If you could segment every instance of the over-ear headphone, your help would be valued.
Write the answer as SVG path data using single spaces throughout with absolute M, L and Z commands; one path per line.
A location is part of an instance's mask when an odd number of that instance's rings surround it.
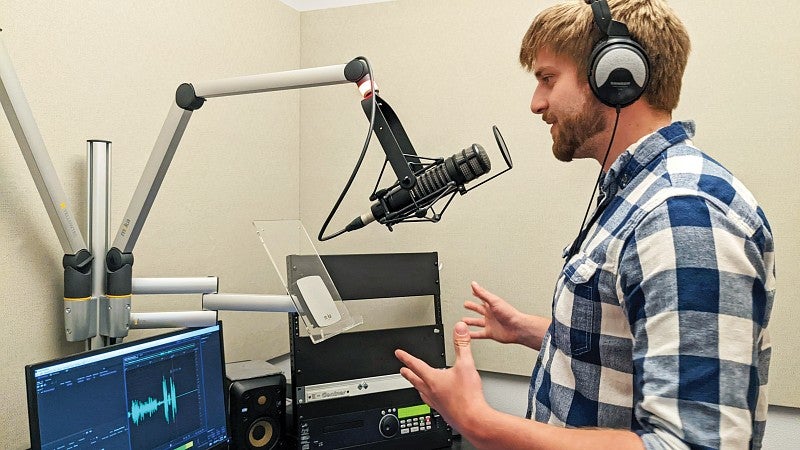
M 612 20 L 610 9 L 606 0 L 585 0 L 586 4 L 591 4 L 595 23 L 604 36 L 595 46 L 589 58 L 588 75 L 589 84 L 594 94 L 603 104 L 616 108 L 628 106 L 637 100 L 643 93 L 647 86 L 650 76 L 650 69 L 649 60 L 643 48 L 630 37 L 626 24 Z

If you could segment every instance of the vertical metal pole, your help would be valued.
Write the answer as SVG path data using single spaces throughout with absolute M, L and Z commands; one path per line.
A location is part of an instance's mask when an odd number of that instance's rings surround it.
M 95 140 L 88 140 L 87 144 L 88 178 L 88 243 L 90 251 L 95 256 L 92 262 L 92 299 L 100 299 L 95 304 L 94 313 L 90 320 L 96 327 L 99 323 L 100 335 L 92 339 L 91 344 L 92 348 L 98 348 L 107 345 L 103 338 L 108 335 L 107 331 L 108 317 L 108 299 L 105 295 L 105 281 L 106 265 L 105 256 L 108 250 L 110 190 L 110 175 L 111 143 L 107 141 Z M 99 302 L 99 314 L 97 307 Z

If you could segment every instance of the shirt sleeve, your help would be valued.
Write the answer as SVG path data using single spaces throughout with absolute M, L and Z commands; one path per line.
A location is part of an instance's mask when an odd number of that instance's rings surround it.
M 765 392 L 769 348 L 766 324 L 773 294 L 765 288 L 768 266 L 758 234 L 746 229 L 720 207 L 699 196 L 681 196 L 668 199 L 645 216 L 627 242 L 621 256 L 619 286 L 633 338 L 634 388 L 634 421 L 647 448 L 751 448 L 757 433 L 762 432 L 766 409 Z

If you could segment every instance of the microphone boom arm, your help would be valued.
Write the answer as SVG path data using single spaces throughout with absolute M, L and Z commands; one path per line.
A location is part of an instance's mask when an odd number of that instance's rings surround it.
M 96 335 L 97 301 L 92 292 L 92 285 L 94 258 L 76 222 L 77 217 L 72 211 L 72 207 L 60 181 L 4 43 L 0 38 L 0 101 L 38 192 L 64 252 L 62 263 L 64 270 L 63 310 L 64 314 L 66 339 L 73 342 L 87 339 Z
M 106 256 L 106 290 L 111 308 L 130 311 L 130 298 L 132 294 L 132 281 L 133 249 L 181 139 L 193 112 L 203 106 L 207 99 L 221 97 L 358 82 L 368 74 L 364 62 L 357 58 L 346 64 L 318 67 L 192 83 L 183 83 L 176 90 L 175 99 L 166 118 L 114 241 Z M 123 337 L 127 335 L 130 320 L 129 316 L 127 322 L 117 319 L 107 327 L 109 337 Z
M 376 93 L 376 102 L 375 121 L 373 127 L 373 131 L 377 137 L 395 174 L 400 185 L 405 189 L 412 189 L 416 184 L 416 177 L 414 173 L 420 166 L 420 161 L 409 138 L 396 114 L 389 104 Z M 362 107 L 368 118 L 371 116 L 372 100 L 368 95 L 362 102 Z
M 68 341 L 86 340 L 88 349 L 92 346 L 89 340 L 98 337 L 115 339 L 127 336 L 131 323 L 130 301 L 135 289 L 142 290 L 141 281 L 132 278 L 133 249 L 192 114 L 209 98 L 359 82 L 368 76 L 368 64 L 364 58 L 356 58 L 345 64 L 231 78 L 194 84 L 184 83 L 177 88 L 174 102 L 171 106 L 110 250 L 105 239 L 107 226 L 95 227 L 95 219 L 89 223 L 90 246 L 83 238 L 47 150 L 6 48 L 0 38 L 0 101 L 54 229 L 63 249 L 65 334 Z M 99 194 L 94 199 L 95 189 L 90 193 L 91 213 L 104 214 L 97 222 L 108 221 L 108 185 L 103 186 L 107 173 L 100 166 L 107 163 L 100 150 L 110 151 L 110 141 L 89 141 L 91 163 L 90 172 L 90 187 L 95 184 L 91 177 L 97 173 L 104 176 L 97 182 Z M 176 323 L 180 317 L 187 317 L 185 325 L 216 320 L 214 312 L 205 311 L 201 313 L 148 313 L 146 322 L 153 324 Z M 208 290 L 207 281 L 172 279 L 151 283 L 144 290 L 174 292 L 189 290 Z M 265 296 L 256 304 L 260 311 L 300 310 L 290 305 L 289 296 Z M 303 311 L 312 321 L 323 322 L 330 316 L 317 317 L 316 312 L 335 305 L 321 301 Z M 92 236 L 92 228 L 103 228 L 95 231 L 98 238 Z M 95 259 L 91 252 L 104 256 Z M 163 314 L 165 319 L 161 322 L 158 314 Z

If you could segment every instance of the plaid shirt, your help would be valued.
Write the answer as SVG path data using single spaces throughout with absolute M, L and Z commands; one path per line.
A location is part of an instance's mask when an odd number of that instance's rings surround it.
M 773 238 L 766 218 L 750 192 L 726 169 L 692 146 L 694 122 L 676 122 L 638 141 L 616 160 L 601 182 L 602 202 L 594 214 L 600 214 L 577 253 L 565 263 L 554 292 L 552 324 L 545 336 L 531 380 L 528 417 L 541 422 L 570 427 L 628 428 L 641 436 L 647 448 L 760 448 L 764 431 L 767 407 L 766 390 L 771 347 L 767 327 L 775 289 Z

